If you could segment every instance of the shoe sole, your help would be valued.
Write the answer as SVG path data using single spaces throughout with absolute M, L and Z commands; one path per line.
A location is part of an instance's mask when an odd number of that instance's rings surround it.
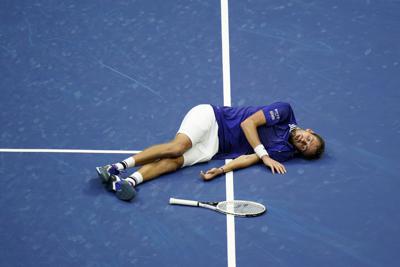
M 104 184 L 108 183 L 110 179 L 110 176 L 106 170 L 102 167 L 96 167 L 96 172 L 97 170 L 98 175 L 102 182 Z
M 121 181 L 123 182 L 118 182 L 117 186 L 119 187 L 116 192 L 116 196 L 121 200 L 128 201 L 132 200 L 136 195 L 136 190 L 126 181 Z
M 102 167 L 96 167 L 96 170 L 100 179 L 102 183 L 108 191 L 113 191 L 113 182 L 110 174 Z

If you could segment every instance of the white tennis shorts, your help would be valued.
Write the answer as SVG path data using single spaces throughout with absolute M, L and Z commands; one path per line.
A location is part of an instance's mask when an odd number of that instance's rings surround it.
M 201 104 L 191 109 L 185 116 L 177 133 L 183 133 L 189 137 L 192 143 L 192 147 L 183 154 L 184 162 L 182 167 L 190 166 L 199 163 L 209 161 L 218 151 L 219 144 L 218 133 L 218 126 L 212 106 L 207 104 Z

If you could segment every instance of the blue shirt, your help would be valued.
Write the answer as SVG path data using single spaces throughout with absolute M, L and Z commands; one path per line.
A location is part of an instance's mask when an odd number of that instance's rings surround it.
M 296 125 L 295 117 L 290 104 L 282 102 L 277 102 L 270 105 L 255 107 L 221 107 L 212 105 L 218 125 L 219 150 L 213 159 L 220 159 L 235 158 L 244 154 L 252 154 L 255 152 L 248 142 L 240 125 L 244 120 L 256 112 L 262 110 L 266 119 L 266 124 L 258 127 L 257 129 L 260 140 L 268 152 L 270 157 L 277 161 L 282 162 L 291 159 L 295 153 L 295 149 L 293 145 L 289 143 L 290 130 L 290 126 Z

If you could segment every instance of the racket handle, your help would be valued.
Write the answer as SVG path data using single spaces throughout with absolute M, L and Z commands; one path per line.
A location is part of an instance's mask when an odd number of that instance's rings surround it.
M 199 202 L 198 201 L 188 200 L 172 198 L 169 199 L 169 204 L 175 205 L 179 205 L 194 206 L 199 206 Z

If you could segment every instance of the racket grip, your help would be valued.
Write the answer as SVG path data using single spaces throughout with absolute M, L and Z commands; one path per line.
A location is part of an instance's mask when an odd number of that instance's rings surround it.
M 199 202 L 198 201 L 186 200 L 182 199 L 170 198 L 169 200 L 169 204 L 175 205 L 179 205 L 194 206 L 199 206 Z

